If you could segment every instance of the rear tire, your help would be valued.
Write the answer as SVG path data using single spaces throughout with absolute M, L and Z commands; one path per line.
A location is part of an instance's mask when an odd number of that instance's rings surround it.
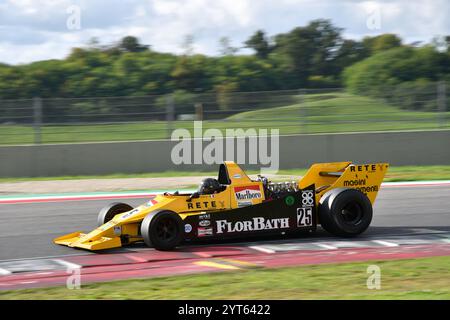
M 337 188 L 331 190 L 324 194 L 320 201 L 319 210 L 319 221 L 323 228 L 330 233 L 337 236 L 348 237 L 353 237 L 358 235 L 365 231 L 369 226 L 372 220 L 373 212 L 371 203 L 365 194 L 355 189 L 341 188 Z
M 115 215 L 129 211 L 133 209 L 134 208 L 129 205 L 124 203 L 120 203 L 116 202 L 110 204 L 103 208 L 101 210 L 98 215 L 97 223 L 99 227 L 100 226 L 108 222 L 113 219 Z
M 155 249 L 164 251 L 173 249 L 180 244 L 183 239 L 184 233 L 183 221 L 176 212 L 168 211 L 156 211 L 147 215 L 142 222 L 141 227 L 141 234 L 147 246 L 156 248 Z

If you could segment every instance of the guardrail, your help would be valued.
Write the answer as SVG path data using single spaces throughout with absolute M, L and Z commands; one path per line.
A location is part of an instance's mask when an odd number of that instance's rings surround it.
M 4 145 L 139 140 L 165 139 L 170 137 L 174 129 L 185 128 L 192 131 L 194 126 L 193 120 L 203 121 L 203 130 L 211 128 L 223 129 L 234 128 L 253 129 L 266 128 L 275 128 L 280 130 L 280 134 L 292 134 L 383 131 L 396 130 L 437 129 L 450 128 L 449 93 L 445 83 L 439 83 L 418 94 L 414 92 L 395 92 L 391 98 L 388 91 L 383 99 L 352 95 L 341 89 L 304 89 L 280 91 L 194 94 L 182 92 L 159 96 L 124 97 L 62 98 L 45 99 L 37 97 L 33 99 L 0 100 L 0 144 Z M 423 110 L 403 110 L 406 99 L 409 105 Z

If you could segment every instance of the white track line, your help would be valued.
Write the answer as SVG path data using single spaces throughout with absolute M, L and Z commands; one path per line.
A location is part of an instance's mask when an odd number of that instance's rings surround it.
M 82 266 L 60 259 L 55 259 L 52 261 L 54 261 L 62 265 L 67 267 L 69 269 L 78 269 L 82 268 Z
M 262 252 L 271 254 L 274 253 L 275 253 L 275 251 L 261 246 L 249 246 L 249 248 Z
M 404 187 L 425 186 L 439 186 L 450 185 L 450 180 L 446 180 L 438 181 L 440 180 L 436 180 L 432 181 L 416 181 L 396 182 L 383 182 L 380 186 L 387 187 L 400 187 L 404 186 Z
M 395 247 L 399 246 L 398 244 L 386 241 L 380 240 L 372 240 L 372 242 L 385 246 L 390 247 Z
M 66 195 L 62 194 L 60 195 L 44 196 L 32 195 L 28 197 L 16 197 L 6 198 L 0 199 L 0 204 L 1 202 L 22 201 L 32 200 L 41 201 L 56 201 L 60 200 L 67 201 L 76 200 L 74 201 L 81 200 L 97 200 L 108 199 L 116 197 L 120 198 L 133 197 L 141 197 L 145 198 L 155 196 L 164 192 L 144 193 L 129 193 L 125 194 L 118 192 L 119 193 L 102 194 L 98 194 L 92 193 L 94 194 L 72 195 Z
M 35 200 L 40 201 L 55 201 L 62 200 L 66 201 L 75 200 L 97 200 L 108 199 L 116 197 L 120 198 L 133 197 L 140 197 L 144 198 L 153 197 L 162 194 L 165 192 L 173 193 L 177 190 L 169 190 L 165 191 L 155 190 L 157 191 L 147 190 L 149 191 L 123 192 L 97 193 L 64 194 L 42 195 L 37 194 L 26 196 L 20 196 L 12 197 L 6 196 L 0 198 L 0 203 L 4 202 L 19 201 Z M 187 189 L 182 192 L 194 192 L 194 189 Z
M 29 274 L 24 274 L 24 277 L 28 277 L 40 275 L 49 275 L 54 273 L 52 272 L 35 272 L 37 273 Z
M 449 232 L 441 230 L 437 230 L 422 228 L 411 228 L 410 230 L 419 234 L 434 234 L 447 233 Z
M 1 268 L 0 269 L 0 275 L 8 275 L 12 273 L 8 270 Z
M 12 259 L 0 260 L 0 263 L 11 262 L 21 261 L 36 260 L 44 260 L 58 258 L 71 257 L 76 256 L 80 256 L 89 255 L 93 253 L 85 252 L 85 253 L 81 253 L 69 254 L 62 255 L 44 256 L 35 257 L 25 258 L 20 258 Z
M 311 243 L 313 244 L 323 248 L 331 250 L 334 250 L 339 249 L 337 247 L 322 243 Z

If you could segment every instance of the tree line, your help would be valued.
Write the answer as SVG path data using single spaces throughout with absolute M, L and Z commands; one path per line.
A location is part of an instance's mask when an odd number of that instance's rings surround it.
M 232 47 L 228 38 L 220 38 L 221 56 L 208 56 L 192 52 L 192 38 L 186 40 L 184 53 L 179 55 L 154 51 L 149 45 L 142 44 L 134 36 L 126 36 L 116 44 L 102 45 L 95 41 L 85 47 L 73 48 L 65 59 L 40 61 L 22 65 L 0 64 L 0 99 L 30 98 L 35 96 L 48 97 L 90 97 L 160 95 L 173 92 L 208 93 L 221 94 L 238 91 L 258 91 L 306 88 L 323 88 L 347 86 L 353 92 L 378 96 L 386 92 L 386 87 L 394 87 L 404 83 L 405 90 L 430 81 L 450 79 L 450 68 L 449 37 L 445 38 L 444 49 L 435 44 L 417 45 L 405 45 L 396 34 L 384 34 L 359 40 L 344 39 L 342 29 L 332 24 L 330 20 L 318 19 L 305 26 L 297 27 L 288 32 L 269 37 L 263 30 L 256 31 L 243 45 L 252 50 L 253 54 L 239 54 L 238 49 Z

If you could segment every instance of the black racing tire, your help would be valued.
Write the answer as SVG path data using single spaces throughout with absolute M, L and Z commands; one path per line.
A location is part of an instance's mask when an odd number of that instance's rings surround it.
M 356 189 L 342 188 L 335 188 L 325 193 L 322 197 L 319 204 L 319 211 L 318 215 L 320 224 L 325 230 L 334 235 L 344 237 L 354 237 L 364 232 L 369 226 L 372 220 L 373 213 L 372 204 L 365 194 Z
M 100 226 L 108 222 L 113 219 L 115 215 L 129 211 L 133 209 L 134 208 L 125 203 L 120 203 L 116 202 L 108 205 L 101 209 L 101 210 L 98 215 L 97 221 L 97 225 Z
M 141 226 L 141 234 L 147 246 L 155 248 L 155 249 L 164 251 L 171 250 L 178 246 L 184 238 L 184 227 L 182 219 L 174 212 L 166 210 L 155 211 L 148 214 L 143 220 Z

